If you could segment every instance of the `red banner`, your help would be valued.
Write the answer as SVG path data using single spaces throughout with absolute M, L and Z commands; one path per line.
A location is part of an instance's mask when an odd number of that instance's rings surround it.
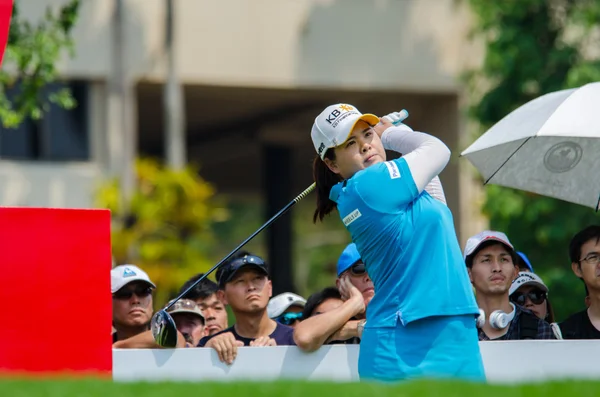
M 112 302 L 110 287 L 111 254 L 110 239 L 110 212 L 106 210 L 90 210 L 23 208 L 0 208 L 0 304 L 2 308 L 2 317 L 0 329 L 0 373 L 73 374 L 99 374 L 110 375 L 112 368 L 112 340 L 111 336 Z
M 8 35 L 9 30 L 13 4 L 13 0 L 0 0 L 0 66 L 2 63 L 3 57 L 7 43 Z

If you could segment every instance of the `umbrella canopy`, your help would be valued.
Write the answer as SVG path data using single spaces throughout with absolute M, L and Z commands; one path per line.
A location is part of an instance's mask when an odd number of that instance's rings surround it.
M 478 139 L 461 154 L 473 164 L 485 178 L 485 182 L 532 192 L 598 209 L 600 202 L 600 81 L 574 89 L 563 90 L 544 95 L 529 102 L 515 110 L 501 120 Z

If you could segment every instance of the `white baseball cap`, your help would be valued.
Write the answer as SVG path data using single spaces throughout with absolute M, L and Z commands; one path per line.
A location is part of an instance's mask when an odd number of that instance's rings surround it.
M 114 293 L 126 285 L 132 282 L 137 281 L 143 281 L 149 284 L 156 289 L 155 283 L 154 285 L 147 274 L 137 266 L 129 264 L 125 264 L 116 267 L 111 270 L 111 293 Z
M 363 114 L 351 105 L 342 103 L 329 106 L 317 116 L 311 130 L 311 136 L 315 150 L 322 160 L 327 150 L 343 144 L 348 138 L 355 125 L 358 121 L 362 120 L 373 126 L 380 122 L 379 118 L 373 114 Z
M 306 300 L 300 296 L 290 292 L 286 292 L 278 295 L 270 299 L 267 306 L 267 310 L 269 318 L 275 318 L 279 316 L 286 311 L 289 307 L 294 306 L 301 306 L 303 309 L 306 303 Z
M 513 246 L 510 242 L 508 238 L 504 233 L 496 231 L 486 230 L 473 236 L 468 239 L 466 245 L 465 244 L 464 257 L 465 259 L 474 252 L 475 252 L 480 245 L 485 242 L 490 240 L 497 241 L 506 245 L 514 250 Z
M 513 280 L 511 286 L 509 290 L 509 296 L 515 292 L 521 287 L 525 285 L 535 285 L 539 287 L 542 291 L 547 292 L 550 290 L 548 288 L 539 276 L 531 272 L 519 272 L 518 277 Z

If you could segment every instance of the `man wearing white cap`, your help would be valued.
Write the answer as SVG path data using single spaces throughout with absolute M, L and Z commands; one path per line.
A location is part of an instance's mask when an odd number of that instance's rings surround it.
M 135 265 L 127 264 L 115 267 L 111 271 L 111 289 L 113 300 L 113 327 L 117 330 L 113 334 L 113 348 L 161 348 L 154 340 L 149 326 L 153 312 L 153 302 L 152 293 L 156 286 L 145 272 Z M 186 347 L 186 342 L 182 333 L 178 331 L 177 347 Z
M 269 301 L 267 307 L 268 317 L 278 322 L 290 326 L 294 327 L 298 322 L 302 320 L 302 314 L 306 301 L 304 298 L 296 294 L 290 292 L 286 292 L 273 297 Z
M 156 287 L 145 272 L 135 265 L 126 264 L 115 267 L 111 271 L 111 288 L 113 307 L 113 326 L 116 331 L 113 335 L 113 343 L 139 334 L 149 329 L 149 325 L 153 312 L 153 303 L 152 292 Z
M 475 289 L 477 302 L 480 309 L 480 314 L 477 320 L 479 331 L 479 340 L 553 339 L 556 339 L 549 324 L 536 316 L 532 312 L 514 304 L 509 299 L 509 293 L 513 280 L 518 276 L 517 255 L 513 246 L 505 234 L 497 231 L 486 230 L 468 239 L 465 247 L 464 256 L 470 279 Z

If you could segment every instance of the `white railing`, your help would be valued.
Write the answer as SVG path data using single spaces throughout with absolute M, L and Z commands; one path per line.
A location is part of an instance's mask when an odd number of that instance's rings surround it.
M 145 380 L 149 381 L 170 380 L 198 381 L 203 380 L 259 380 L 292 379 L 346 381 L 358 381 L 357 365 L 359 345 L 333 345 L 324 347 L 313 353 L 305 353 L 296 347 L 241 348 L 234 363 L 230 366 L 221 363 L 213 349 L 205 348 L 194 348 L 167 350 L 113 349 L 113 379 L 120 381 Z M 552 379 L 600 379 L 600 367 L 597 361 L 600 356 L 600 341 L 501 341 L 480 343 L 487 378 L 489 383 L 512 383 L 540 381 Z

